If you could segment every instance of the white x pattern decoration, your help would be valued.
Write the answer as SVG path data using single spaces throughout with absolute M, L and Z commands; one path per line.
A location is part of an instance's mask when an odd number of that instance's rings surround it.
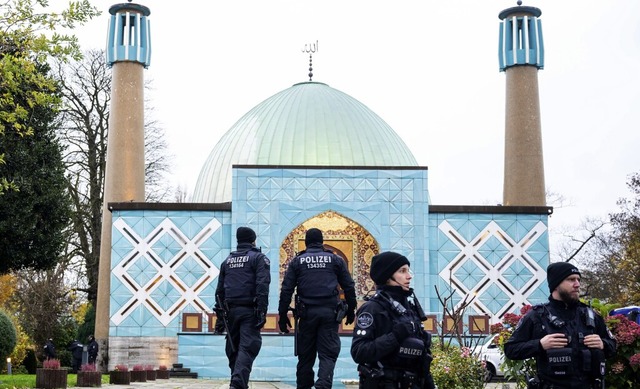
M 501 289 L 509 298 L 507 303 L 502 305 L 501 309 L 492 317 L 492 322 L 496 321 L 515 307 L 519 307 L 528 303 L 527 298 L 543 281 L 546 277 L 544 269 L 532 258 L 528 255 L 527 251 L 543 234 L 546 230 L 544 223 L 539 222 L 518 242 L 511 238 L 496 222 L 492 221 L 472 239 L 468 241 L 445 220 L 438 227 L 461 251 L 440 271 L 439 276 L 448 283 L 450 282 L 462 300 L 457 305 L 459 306 L 465 296 L 476 295 L 473 305 L 481 312 L 491 315 L 491 311 L 483 302 L 483 294 L 490 287 L 494 285 Z M 512 285 L 501 273 L 518 261 L 530 270 L 533 276 L 519 289 Z M 491 237 L 495 238 L 507 249 L 507 253 L 494 266 L 478 251 Z M 482 279 L 472 288 L 467 288 L 462 280 L 456 276 L 456 271 L 469 261 L 473 262 L 478 271 L 484 273 Z
M 200 251 L 199 246 L 217 230 L 221 227 L 221 223 L 213 218 L 191 241 L 170 219 L 166 218 L 144 238 L 140 236 L 122 219 L 117 219 L 113 225 L 131 243 L 133 247 L 120 263 L 115 266 L 112 272 L 130 291 L 133 295 L 126 303 L 121 306 L 111 318 L 114 324 L 118 325 L 132 313 L 142 303 L 165 327 L 180 313 L 181 309 L 191 304 L 197 307 L 202 311 L 208 310 L 207 305 L 198 295 L 199 291 L 203 289 L 219 275 L 219 269 Z M 181 297 L 169 309 L 165 310 L 152 298 L 153 291 L 161 285 L 163 281 L 169 282 L 177 290 L 181 292 Z M 154 252 L 153 245 L 166 234 L 171 235 L 182 247 L 170 260 L 165 262 Z M 190 285 L 182 280 L 176 272 L 187 258 L 194 258 L 205 271 L 201 277 Z M 157 274 L 142 286 L 127 272 L 137 260 L 146 260 L 157 270 Z

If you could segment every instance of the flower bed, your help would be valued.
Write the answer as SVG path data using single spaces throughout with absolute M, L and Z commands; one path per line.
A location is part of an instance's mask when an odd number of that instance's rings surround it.
M 77 374 L 77 387 L 101 387 L 101 380 L 102 376 L 101 372 L 95 371 L 79 371 Z
M 121 385 L 129 385 L 131 381 L 131 376 L 127 366 L 121 365 L 116 365 L 114 371 L 109 372 L 110 377 L 109 382 L 110 384 Z
M 68 373 L 66 369 L 59 369 L 37 368 L 36 371 L 36 387 L 45 389 L 66 388 L 67 386 L 67 375 Z
M 67 386 L 67 369 L 60 369 L 60 361 L 56 359 L 48 359 L 43 362 L 43 368 L 36 368 L 36 387 L 45 389 L 66 388 Z
M 158 369 L 157 371 L 156 369 L 156 378 L 159 379 L 169 379 L 169 371 L 166 366 L 162 365 L 160 365 Z
M 147 380 L 147 373 L 141 365 L 135 365 L 130 373 L 131 373 L 131 382 L 146 382 Z

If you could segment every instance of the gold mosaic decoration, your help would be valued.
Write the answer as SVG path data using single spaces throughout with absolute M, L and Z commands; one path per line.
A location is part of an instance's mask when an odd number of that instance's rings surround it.
M 325 211 L 309 219 L 291 231 L 285 238 L 280 247 L 279 272 L 279 279 L 281 284 L 289 262 L 300 251 L 304 249 L 304 240 L 306 231 L 311 228 L 319 228 L 323 233 L 325 246 L 334 247 L 344 253 L 355 283 L 357 298 L 360 302 L 365 294 L 374 292 L 375 286 L 369 276 L 371 258 L 379 252 L 379 247 L 375 238 L 362 226 L 350 219 L 334 211 Z

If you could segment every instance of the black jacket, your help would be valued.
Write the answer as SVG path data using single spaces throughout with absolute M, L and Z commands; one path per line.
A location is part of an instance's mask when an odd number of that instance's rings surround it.
M 568 388 L 579 388 L 592 383 L 595 379 L 599 378 L 600 364 L 616 353 L 616 342 L 607 328 L 603 318 L 583 303 L 568 304 L 562 301 L 556 300 L 550 296 L 548 303 L 535 306 L 520 321 L 514 332 L 505 344 L 504 351 L 507 358 L 514 360 L 522 360 L 535 357 L 539 379 L 546 384 L 553 384 Z M 539 340 L 551 333 L 564 333 L 571 341 L 565 349 L 544 350 Z M 589 349 L 581 343 L 581 339 L 588 334 L 598 334 L 603 341 L 604 349 Z
M 355 284 L 348 270 L 346 263 L 342 257 L 325 250 L 322 244 L 310 244 L 307 248 L 290 261 L 282 283 L 278 310 L 281 315 L 285 314 L 290 304 L 294 290 L 297 290 L 297 296 L 307 305 L 335 305 L 338 301 L 338 284 L 343 289 L 346 301 L 350 310 L 355 310 L 356 305 Z
M 45 357 L 48 359 L 52 359 L 57 357 L 55 345 L 49 340 L 45 343 L 44 349 Z
M 94 359 L 97 357 L 99 349 L 99 346 L 96 340 L 94 339 L 92 340 L 91 340 L 88 346 L 88 355 Z
M 231 305 L 235 304 L 238 305 L 255 306 L 261 311 L 266 312 L 268 304 L 268 299 L 270 279 L 270 261 L 259 249 L 249 243 L 242 243 L 237 246 L 237 250 L 231 253 L 222 264 L 221 267 L 216 290 L 216 295 Z M 216 308 L 222 308 L 216 304 Z
M 429 368 L 431 357 L 431 335 L 424 330 L 417 310 L 414 304 L 408 301 L 408 297 L 412 295 L 414 291 L 404 291 L 400 286 L 379 286 L 375 295 L 358 309 L 353 336 L 351 351 L 352 358 L 358 364 L 376 367 L 381 363 L 384 369 L 410 371 L 425 379 L 425 388 L 435 388 Z M 414 330 L 409 337 L 423 344 L 422 355 L 418 358 L 408 359 L 399 352 L 406 341 L 399 342 L 393 332 L 394 327 L 403 322 L 411 322 Z M 394 308 L 393 301 L 400 303 L 402 309 Z
M 74 359 L 78 360 L 82 359 L 83 347 L 83 346 L 79 341 L 75 340 L 69 345 L 68 350 L 72 352 L 72 355 Z

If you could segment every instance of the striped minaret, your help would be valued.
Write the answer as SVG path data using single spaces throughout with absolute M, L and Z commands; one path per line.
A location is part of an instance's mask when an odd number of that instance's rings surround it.
M 132 2 L 112 5 L 109 10 L 111 15 L 109 26 L 106 52 L 108 65 L 112 68 L 112 83 L 105 179 L 102 227 L 97 299 L 95 329 L 95 336 L 100 345 L 99 361 L 108 354 L 111 260 L 112 218 L 107 205 L 111 202 L 143 202 L 145 198 L 144 115 L 144 81 L 143 70 L 149 66 L 151 50 L 148 17 L 151 11 L 147 7 Z M 104 370 L 108 367 L 101 363 L 100 367 Z
M 519 0 L 517 6 L 503 10 L 499 15 L 500 21 L 499 56 L 500 70 L 506 73 L 505 145 L 503 204 L 513 206 L 546 206 L 541 123 L 537 71 L 544 67 L 544 52 L 540 16 L 542 11 L 536 7 L 522 6 Z

